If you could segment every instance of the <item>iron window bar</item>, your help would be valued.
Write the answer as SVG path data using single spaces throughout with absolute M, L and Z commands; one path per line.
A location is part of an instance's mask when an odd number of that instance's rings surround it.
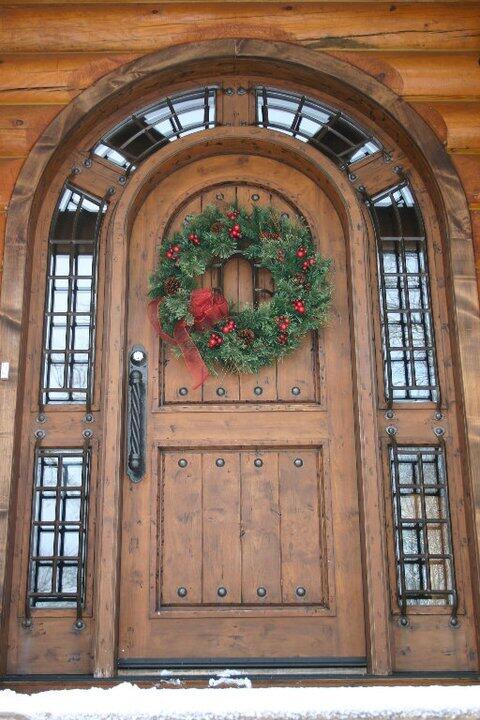
M 32 622 L 31 608 L 42 607 L 67 607 L 76 609 L 76 629 L 83 629 L 82 617 L 86 590 L 86 560 L 88 517 L 88 505 L 92 450 L 89 437 L 85 439 L 82 447 L 63 449 L 41 447 L 41 439 L 37 438 L 34 451 L 34 464 L 28 572 L 26 587 L 24 624 L 28 627 Z M 67 520 L 69 514 L 79 518 L 74 520 Z M 53 552 L 44 552 L 47 545 Z M 65 573 L 65 569 L 72 569 L 73 573 Z
M 442 400 L 438 375 L 434 324 L 433 319 L 425 230 L 421 213 L 408 181 L 404 181 L 372 197 L 364 197 L 375 228 L 377 252 L 377 269 L 382 335 L 385 399 L 389 411 L 397 401 L 435 402 L 437 411 L 441 412 Z M 388 214 L 382 219 L 382 212 L 385 208 Z M 413 220 L 414 232 L 410 232 Z
M 256 100 L 256 124 L 263 127 L 280 131 L 310 144 L 333 159 L 340 167 L 345 168 L 366 157 L 382 151 L 382 145 L 378 140 L 368 133 L 355 121 L 344 113 L 310 97 L 265 86 L 257 86 L 255 90 Z
M 106 200 L 98 198 L 68 183 L 63 188 L 52 220 L 48 244 L 48 266 L 45 298 L 42 359 L 39 383 L 39 413 L 43 413 L 46 405 L 53 403 L 84 403 L 90 413 L 93 384 L 96 306 L 98 263 L 98 243 L 101 226 L 107 205 Z M 76 375 L 82 367 L 86 369 L 81 384 L 75 382 Z M 88 308 L 83 308 L 81 302 L 82 295 L 88 295 Z
M 186 135 L 215 127 L 217 123 L 216 113 L 217 85 L 207 86 L 167 96 L 152 104 L 140 109 L 109 130 L 91 150 L 92 154 L 103 158 L 124 169 L 129 173 L 135 169 L 136 165 L 164 146 Z
M 389 457 L 394 523 L 397 586 L 397 600 L 400 610 L 402 626 L 408 624 L 407 611 L 409 605 L 438 604 L 438 600 L 451 606 L 450 623 L 457 626 L 458 600 L 452 538 L 452 532 L 445 442 L 441 437 L 439 444 L 433 446 L 417 445 L 399 445 L 393 434 L 389 447 Z M 411 516 L 404 513 L 402 499 L 407 501 L 411 499 L 415 508 L 415 514 Z M 432 465 L 437 482 L 426 482 L 425 463 Z M 436 587 L 433 566 L 439 567 L 443 566 L 441 581 L 444 587 Z M 430 527 L 442 529 L 439 534 L 440 552 L 436 546 L 434 536 L 430 539 L 429 532 Z M 410 543 L 405 544 L 406 533 L 414 536 L 417 552 L 413 551 Z M 402 482 L 404 466 L 412 476 L 413 482 Z M 426 498 L 438 498 L 432 514 Z

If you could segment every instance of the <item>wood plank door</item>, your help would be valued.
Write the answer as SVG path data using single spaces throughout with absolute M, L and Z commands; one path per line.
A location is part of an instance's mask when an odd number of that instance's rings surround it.
M 364 617 L 353 409 L 354 405 L 350 339 L 351 334 L 346 271 L 346 243 L 338 215 L 323 191 L 307 176 L 276 160 L 245 154 L 204 158 L 167 176 L 152 191 L 137 214 L 130 239 L 129 268 L 127 355 L 134 346 L 144 346 L 148 360 L 146 431 L 146 471 L 140 483 L 124 477 L 119 657 L 120 667 L 150 667 L 201 662 L 256 663 L 300 662 L 322 665 L 365 665 Z M 192 214 L 213 203 L 226 208 L 235 200 L 246 206 L 271 203 L 290 215 L 301 214 L 307 221 L 322 253 L 333 260 L 334 303 L 328 327 L 308 337 L 295 354 L 256 375 L 221 374 L 209 378 L 202 388 L 193 391 L 184 363 L 158 338 L 146 318 L 148 279 L 156 261 L 156 249 L 165 232 L 178 228 Z M 234 259 L 226 265 L 224 292 L 231 301 L 252 302 L 251 272 L 245 261 Z M 212 284 L 209 272 L 201 279 L 204 287 Z

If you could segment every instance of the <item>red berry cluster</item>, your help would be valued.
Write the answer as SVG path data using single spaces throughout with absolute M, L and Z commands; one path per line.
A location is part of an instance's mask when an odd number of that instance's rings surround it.
M 241 236 L 241 230 L 240 225 L 236 224 L 229 230 L 229 232 L 230 236 L 235 239 L 239 239 Z
M 310 269 L 308 268 L 316 264 L 316 261 L 314 257 L 307 259 L 302 263 L 302 269 L 305 270 Z
M 196 246 L 200 245 L 200 240 L 199 236 L 195 233 L 190 233 L 188 236 L 189 241 L 194 245 Z
M 236 330 L 237 326 L 236 322 L 232 319 L 229 319 L 226 323 L 222 328 L 222 332 L 226 334 L 228 334 Z
M 180 246 L 177 244 L 172 244 L 169 248 L 166 253 L 166 257 L 171 260 L 176 260 L 178 259 L 178 255 L 180 251 Z
M 304 314 L 306 309 L 305 306 L 304 301 L 300 299 L 295 299 L 292 304 L 295 311 L 300 314 Z
M 220 346 L 223 344 L 223 340 L 222 336 L 218 333 L 214 332 L 212 332 L 208 341 L 208 344 L 209 348 L 215 348 Z
M 287 331 L 291 321 L 290 320 L 287 316 L 279 316 L 276 320 L 277 325 L 280 331 L 285 332 Z
M 239 212 L 237 211 L 228 211 L 226 214 L 227 218 L 233 221 L 234 220 L 236 220 L 239 215 Z
M 296 256 L 301 259 L 305 258 L 305 259 L 302 263 L 302 269 L 305 271 L 309 269 L 312 266 L 316 264 L 316 260 L 314 257 L 306 258 L 307 253 L 307 248 L 300 246 L 296 252 Z
M 277 339 L 280 345 L 286 345 L 288 341 L 288 328 L 290 324 L 290 319 L 286 316 L 280 316 L 276 318 L 277 325 L 280 331 Z

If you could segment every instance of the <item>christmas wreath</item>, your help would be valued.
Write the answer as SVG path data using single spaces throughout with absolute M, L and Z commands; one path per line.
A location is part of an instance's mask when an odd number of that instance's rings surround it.
M 200 213 L 190 217 L 182 230 L 164 238 L 159 249 L 158 263 L 150 281 L 149 315 L 161 338 L 180 349 L 193 376 L 194 386 L 201 385 L 208 375 L 208 370 L 214 373 L 219 366 L 230 372 L 257 373 L 262 367 L 270 365 L 297 347 L 305 334 L 325 323 L 331 297 L 331 288 L 327 275 L 331 263 L 317 252 L 309 229 L 305 223 L 293 221 L 270 206 L 255 206 L 251 211 L 234 205 L 226 213 L 215 206 L 209 206 Z M 217 267 L 234 256 L 242 256 L 259 268 L 268 269 L 272 275 L 274 291 L 270 299 L 256 306 L 235 307 L 227 302 L 220 289 L 198 289 L 198 280 L 212 264 Z

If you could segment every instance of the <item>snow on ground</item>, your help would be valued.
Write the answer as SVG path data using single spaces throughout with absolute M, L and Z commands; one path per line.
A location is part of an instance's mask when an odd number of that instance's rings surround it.
M 410 720 L 431 720 L 439 718 L 467 719 L 480 717 L 480 686 L 432 686 L 412 687 L 408 686 L 328 687 L 289 687 L 255 688 L 246 687 L 238 688 L 192 689 L 141 688 L 129 683 L 123 683 L 108 689 L 97 688 L 49 691 L 30 695 L 18 694 L 11 690 L 0 691 L 0 719 L 15 714 L 35 720 L 258 720 L 345 720 L 355 719 Z

